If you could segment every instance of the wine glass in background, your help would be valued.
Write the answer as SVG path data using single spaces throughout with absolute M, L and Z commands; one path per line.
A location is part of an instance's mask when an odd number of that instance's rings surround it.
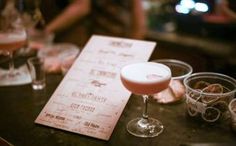
M 171 70 L 165 65 L 159 63 L 149 62 L 145 62 L 141 63 L 136 63 L 127 65 L 122 68 L 120 74 L 121 80 L 123 84 L 127 89 L 133 93 L 138 95 L 142 95 L 144 103 L 144 107 L 142 117 L 131 120 L 127 125 L 127 128 L 128 132 L 135 136 L 140 137 L 154 137 L 159 135 L 163 131 L 164 127 L 162 123 L 159 120 L 152 118 L 149 117 L 147 112 L 148 106 L 148 101 L 149 95 L 160 92 L 168 87 L 169 83 L 171 79 Z
M 17 4 L 17 7 L 19 11 L 20 12 L 24 27 L 27 29 L 35 29 L 36 27 L 40 29 L 42 29 L 45 25 L 45 20 L 41 12 L 40 7 L 40 0 L 19 0 Z
M 46 45 L 48 45 L 52 43 L 54 36 L 54 34 L 49 34 L 44 31 L 45 24 L 45 20 L 42 14 L 40 9 L 40 5 L 41 1 L 39 0 L 33 0 L 35 1 L 29 0 L 22 0 L 18 1 L 18 6 L 17 6 L 20 12 L 23 24 L 26 29 L 27 35 L 27 47 L 21 50 L 20 54 L 24 56 L 26 55 L 27 56 L 37 52 L 38 49 L 42 48 Z
M 23 26 L 25 27 L 27 35 L 27 46 L 19 51 L 18 52 L 19 55 L 24 56 L 31 56 L 37 54 L 38 50 L 44 48 L 51 45 L 53 43 L 54 37 L 55 36 L 53 33 L 49 33 L 45 31 L 44 30 L 46 23 L 45 25 L 45 20 L 43 15 L 40 9 L 41 4 L 42 0 L 18 0 L 14 3 L 16 3 L 16 6 L 20 14 Z
M 8 0 L 4 8 L 1 12 L 0 19 L 0 54 L 7 56 L 10 58 L 9 65 L 9 72 L 1 73 L 0 78 L 2 80 L 6 79 L 9 80 L 14 80 L 20 75 L 20 71 L 15 70 L 14 65 L 13 55 L 16 51 L 24 46 L 26 42 L 26 33 L 24 27 L 21 26 L 20 16 L 15 6 L 14 0 Z

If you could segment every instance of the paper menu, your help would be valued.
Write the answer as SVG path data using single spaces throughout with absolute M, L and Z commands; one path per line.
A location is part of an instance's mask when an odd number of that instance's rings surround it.
M 105 140 L 109 140 L 115 126 L 131 94 L 129 91 L 124 88 L 120 80 L 120 69 L 125 65 L 131 63 L 143 61 L 147 61 L 152 53 L 156 44 L 153 42 L 134 40 L 122 38 L 110 37 L 94 35 L 90 39 L 81 53 L 57 88 L 35 121 L 36 123 L 56 128 Z

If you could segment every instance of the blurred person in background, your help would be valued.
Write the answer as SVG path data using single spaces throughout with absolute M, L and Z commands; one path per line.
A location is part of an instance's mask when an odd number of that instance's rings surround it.
M 142 7 L 142 0 L 75 0 L 67 2 L 60 0 L 54 1 L 64 10 L 51 20 L 49 22 L 45 27 L 45 31 L 49 33 L 56 33 L 56 41 L 60 41 L 74 43 L 80 46 L 84 46 L 92 34 L 95 34 L 111 36 L 124 37 L 138 39 L 144 39 L 146 31 L 146 19 L 144 11 Z M 48 15 L 48 10 L 53 4 L 47 5 L 48 1 L 44 1 L 44 5 L 50 7 L 43 7 L 47 13 L 45 16 Z
M 217 13 L 224 16 L 225 17 L 230 21 L 236 22 L 236 4 L 235 0 L 217 0 L 216 7 L 216 13 Z
M 236 1 L 234 0 L 215 0 L 214 5 L 213 12 L 211 14 L 207 15 L 204 16 L 204 21 L 212 23 L 225 24 L 231 23 L 235 23 L 236 21 Z

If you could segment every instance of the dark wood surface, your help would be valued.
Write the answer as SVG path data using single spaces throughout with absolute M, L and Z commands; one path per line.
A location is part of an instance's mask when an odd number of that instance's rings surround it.
M 134 95 L 131 96 L 114 130 L 110 140 L 106 141 L 97 139 L 52 128 L 35 124 L 34 121 L 63 78 L 62 74 L 47 74 L 47 84 L 44 90 L 37 92 L 33 91 L 30 84 L 21 86 L 4 87 L 0 87 L 0 136 L 16 146 L 102 146 L 106 145 L 115 146 L 172 146 L 176 146 L 187 143 L 227 143 L 236 144 L 236 133 L 231 130 L 229 121 L 220 122 L 213 124 L 207 124 L 191 118 L 187 116 L 185 108 L 185 101 L 183 100 L 175 104 L 163 105 L 157 103 L 153 100 L 150 100 L 149 109 L 149 115 L 160 120 L 164 124 L 165 128 L 163 133 L 157 137 L 151 138 L 140 138 L 130 135 L 126 130 L 126 124 L 132 119 L 142 115 L 142 98 Z M 157 50 L 153 55 L 151 59 L 156 59 Z M 165 55 L 159 53 L 160 57 Z M 183 60 L 189 60 L 184 58 L 183 58 Z

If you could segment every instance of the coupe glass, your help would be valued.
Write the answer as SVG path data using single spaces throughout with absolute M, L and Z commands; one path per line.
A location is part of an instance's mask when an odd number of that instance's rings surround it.
M 9 65 L 9 72 L 5 73 L 3 73 L 0 75 L 0 79 L 2 80 L 7 78 L 9 81 L 9 79 L 13 80 L 18 77 L 20 73 L 15 70 L 14 68 L 13 53 L 17 50 L 21 48 L 25 45 L 26 41 L 26 33 L 24 28 L 22 26 L 21 28 L 20 16 L 14 6 L 14 2 L 13 0 L 9 0 L 6 5 L 3 11 L 1 11 L 0 20 L 0 54 L 2 54 L 8 56 L 9 56 L 10 60 Z
M 143 96 L 144 106 L 142 117 L 137 118 L 130 121 L 127 125 L 127 129 L 129 133 L 135 136 L 140 137 L 154 137 L 159 135 L 163 131 L 164 127 L 162 123 L 159 120 L 152 118 L 149 117 L 147 112 L 148 108 L 148 103 L 149 95 L 160 92 L 168 87 L 169 83 L 171 79 L 171 70 L 165 65 L 159 63 L 151 62 L 143 62 L 139 63 L 136 63 L 125 66 L 121 69 L 121 75 L 120 73 L 121 80 L 124 86 L 130 91 L 135 94 Z

